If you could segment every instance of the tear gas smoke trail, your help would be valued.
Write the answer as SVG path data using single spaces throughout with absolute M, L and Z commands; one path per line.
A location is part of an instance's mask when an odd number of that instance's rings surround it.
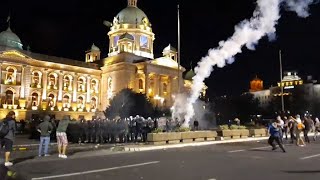
M 174 104 L 173 112 L 173 116 L 180 119 L 184 118 L 184 122 L 183 126 L 189 126 L 189 121 L 194 115 L 193 105 L 197 100 L 202 89 L 204 80 L 210 75 L 213 70 L 213 66 L 217 65 L 220 68 L 224 67 L 227 63 L 229 64 L 233 63 L 235 55 L 242 52 L 241 50 L 244 45 L 250 50 L 254 50 L 255 46 L 261 38 L 267 35 L 271 41 L 275 38 L 276 27 L 275 27 L 280 17 L 280 6 L 283 1 L 289 9 L 296 12 L 300 17 L 308 17 L 308 6 L 313 3 L 313 0 L 257 0 L 257 6 L 250 20 L 245 20 L 236 26 L 234 34 L 226 41 L 222 41 L 219 43 L 219 47 L 209 50 L 208 55 L 202 58 L 195 70 L 196 75 L 193 78 L 193 84 L 191 88 L 191 93 L 188 98 L 184 98 L 183 95 L 177 97 Z

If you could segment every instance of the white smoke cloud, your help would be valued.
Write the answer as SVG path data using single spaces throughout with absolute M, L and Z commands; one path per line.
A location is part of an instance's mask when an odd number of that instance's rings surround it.
M 320 1 L 308 0 L 286 0 L 286 6 L 290 11 L 294 11 L 296 12 L 298 16 L 303 17 L 305 17 L 304 18 L 309 16 L 309 6 L 312 4 L 317 3 Z
M 214 49 L 210 49 L 207 56 L 203 57 L 195 69 L 196 74 L 193 78 L 193 84 L 191 89 L 191 93 L 189 97 L 177 96 L 174 105 L 173 112 L 173 116 L 184 120 L 184 126 L 188 126 L 189 122 L 194 115 L 193 105 L 199 97 L 199 95 L 203 88 L 205 79 L 208 78 L 213 70 L 213 65 L 222 68 L 227 64 L 233 63 L 235 55 L 242 52 L 241 50 L 244 45 L 250 50 L 254 50 L 260 39 L 267 35 L 270 40 L 274 40 L 276 36 L 275 35 L 276 29 L 275 27 L 280 17 L 280 5 L 284 2 L 289 9 L 296 12 L 300 17 L 306 17 L 309 15 L 308 10 L 309 5 L 313 3 L 313 0 L 257 0 L 257 6 L 250 20 L 244 20 L 236 26 L 234 34 L 226 41 L 219 42 L 219 46 Z

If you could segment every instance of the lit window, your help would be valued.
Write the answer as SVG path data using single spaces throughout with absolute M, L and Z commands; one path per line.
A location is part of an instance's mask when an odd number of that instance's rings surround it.
M 54 94 L 49 94 L 48 99 L 48 106 L 51 107 L 55 107 L 55 98 Z
M 140 39 L 140 47 L 144 48 L 148 48 L 149 46 L 149 42 L 148 37 L 145 36 L 141 36 Z
M 5 84 L 15 84 L 16 82 L 16 70 L 11 67 L 10 66 L 7 70 L 6 79 Z
M 94 96 L 91 100 L 91 109 L 96 109 L 97 107 L 97 100 Z
M 166 93 L 167 93 L 167 84 L 165 82 L 163 85 L 163 92 Z M 202 95 L 203 95 L 203 94 L 202 93 Z
M 81 76 L 78 80 L 78 91 L 81 92 L 85 92 L 85 79 L 82 77 Z
M 143 86 L 143 80 L 141 79 L 139 79 L 139 90 L 143 90 L 144 89 Z
M 63 107 L 66 108 L 70 108 L 71 99 L 69 95 L 64 95 L 63 98 Z
M 39 97 L 38 93 L 33 93 L 32 96 L 32 105 L 33 107 L 37 107 L 39 104 Z
M 5 104 L 13 104 L 13 91 L 9 90 L 6 91 Z

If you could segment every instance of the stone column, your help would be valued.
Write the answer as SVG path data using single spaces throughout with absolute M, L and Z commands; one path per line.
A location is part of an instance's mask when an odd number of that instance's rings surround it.
M 149 96 L 149 73 L 147 72 L 145 72 L 145 93 L 148 98 Z
M 22 68 L 20 79 L 21 84 L 20 89 L 20 98 L 23 99 L 24 99 L 25 95 L 25 73 L 24 75 L 25 71 L 25 65 L 23 65 Z
M 58 89 L 59 89 L 58 96 L 58 101 L 62 101 L 63 96 L 62 92 L 63 93 L 62 91 L 63 87 L 63 71 L 61 71 L 58 73 L 59 77 L 58 76 L 59 79 L 58 84 L 59 82 Z
M 87 79 L 87 94 L 86 101 L 87 103 L 89 99 L 90 101 L 91 96 L 90 98 L 91 90 L 91 78 L 88 74 Z
M 47 99 L 47 88 L 48 82 L 47 84 L 48 75 L 47 73 L 48 69 L 44 69 L 42 73 L 43 73 L 42 76 L 42 91 L 43 89 L 42 95 L 42 99 L 45 100 Z
M 160 87 L 160 75 L 158 75 L 156 74 L 154 78 L 154 92 L 155 90 L 154 94 L 156 97 L 156 95 L 160 96 L 159 92 L 160 93 L 159 89 Z
M 75 72 L 75 74 L 73 78 L 73 95 L 72 100 L 73 102 L 77 102 L 77 93 L 78 89 L 77 86 L 78 80 L 78 76 Z
M 31 83 L 32 77 L 31 66 L 28 65 L 24 67 L 23 78 L 22 78 L 24 82 L 23 81 L 24 85 L 21 84 L 21 87 L 24 87 L 25 91 L 24 89 L 24 97 L 22 98 L 25 98 L 29 96 L 30 94 Z

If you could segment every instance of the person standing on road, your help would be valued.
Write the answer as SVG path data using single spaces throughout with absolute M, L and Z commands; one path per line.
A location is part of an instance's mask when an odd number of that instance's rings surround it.
M 316 141 L 317 136 L 320 131 L 320 122 L 318 118 L 316 116 L 315 121 L 315 126 L 314 139 L 313 137 L 314 141 Z
M 296 117 L 294 125 L 296 137 L 297 140 L 296 143 L 297 146 L 305 146 L 305 142 L 303 140 L 300 135 L 301 135 L 301 133 L 305 127 L 300 118 L 300 115 L 296 115 Z
M 269 127 L 269 132 L 270 136 L 268 142 L 272 147 L 272 150 L 276 150 L 277 148 L 275 144 L 274 143 L 275 140 L 279 146 L 282 150 L 284 152 L 286 152 L 284 148 L 280 139 L 280 135 L 281 127 L 280 122 L 281 121 L 277 120 L 276 121 L 272 123 Z
M 67 145 L 68 145 L 68 141 L 66 131 L 70 122 L 70 117 L 65 115 L 59 123 L 56 134 L 57 134 L 57 142 L 58 146 L 59 158 L 67 159 L 66 153 Z
M 7 124 L 9 130 L 6 135 L 5 135 L 3 139 L 1 139 L 1 150 L 4 146 L 5 154 L 5 164 L 4 164 L 6 167 L 14 165 L 13 164 L 13 163 L 9 161 L 11 152 L 12 152 L 13 148 L 13 143 L 15 138 L 16 128 L 15 117 L 15 113 L 14 111 L 10 111 L 7 115 L 5 119 L 4 118 L 4 123 L 8 123 Z
M 293 144 L 296 139 L 295 132 L 295 121 L 293 117 L 291 115 L 289 118 L 288 126 L 290 133 L 291 143 Z
M 303 133 L 304 135 L 305 142 L 310 143 L 310 141 L 308 135 L 308 134 L 311 129 L 311 125 L 308 120 L 307 117 L 304 117 L 303 122 L 302 122 L 304 125 Z
M 37 130 L 41 133 L 40 137 L 39 150 L 38 155 L 40 158 L 43 154 L 41 153 L 44 152 L 44 155 L 45 156 L 49 156 L 48 151 L 48 147 L 50 143 L 50 135 L 53 129 L 53 127 L 50 121 L 50 116 L 46 115 L 44 118 L 44 121 L 38 125 Z M 44 147 L 44 151 L 43 150 L 43 145 Z

